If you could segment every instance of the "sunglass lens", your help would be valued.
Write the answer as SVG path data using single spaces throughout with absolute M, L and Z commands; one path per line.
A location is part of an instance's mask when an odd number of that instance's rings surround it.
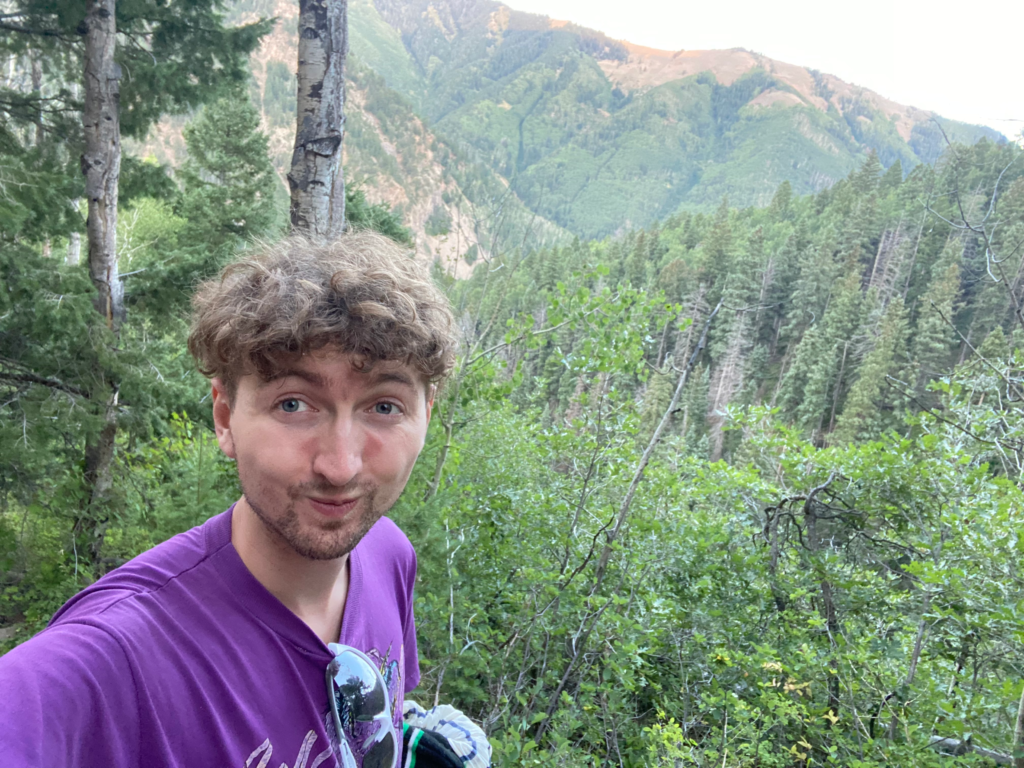
M 395 757 L 395 743 L 392 733 L 388 732 L 382 740 L 374 744 L 365 755 L 363 759 L 363 768 L 393 768 Z
M 340 653 L 331 664 L 332 674 L 335 684 L 348 706 L 352 717 L 356 721 L 369 722 L 386 709 L 387 692 L 382 686 L 379 676 L 374 674 L 374 670 L 362 659 L 352 653 Z

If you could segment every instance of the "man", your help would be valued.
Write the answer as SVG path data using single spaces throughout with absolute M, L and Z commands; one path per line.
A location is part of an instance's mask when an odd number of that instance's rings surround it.
M 424 271 L 383 236 L 354 232 L 327 246 L 292 237 L 230 268 L 197 291 L 189 348 L 211 383 L 213 417 L 220 448 L 236 461 L 243 495 L 230 510 L 128 562 L 73 598 L 55 616 L 46 630 L 0 659 L 0 764 L 7 768 L 35 766 L 223 766 L 312 768 L 393 765 L 401 750 L 403 698 L 419 681 L 412 597 L 417 562 L 408 539 L 383 515 L 397 500 L 423 447 L 435 388 L 452 367 L 456 342 L 451 309 Z

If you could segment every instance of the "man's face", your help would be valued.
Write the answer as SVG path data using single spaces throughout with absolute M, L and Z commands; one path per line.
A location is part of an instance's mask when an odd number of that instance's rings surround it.
M 236 459 L 245 500 L 266 526 L 300 555 L 315 560 L 335 559 L 349 552 L 381 516 L 395 503 L 405 486 L 424 443 L 431 407 L 429 386 L 410 366 L 396 362 L 379 362 L 362 371 L 356 367 L 357 357 L 330 348 L 295 359 L 268 382 L 255 375 L 242 376 L 232 403 L 219 379 L 213 381 L 214 416 L 219 444 L 228 456 Z

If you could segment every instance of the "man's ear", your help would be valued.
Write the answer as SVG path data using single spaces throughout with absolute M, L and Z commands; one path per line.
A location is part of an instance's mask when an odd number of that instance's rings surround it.
M 222 451 L 230 458 L 236 458 L 235 449 L 231 427 L 231 420 L 233 404 L 223 381 L 218 378 L 212 378 L 211 383 L 212 413 L 218 443 Z
M 436 383 L 429 383 L 427 390 L 426 413 L 426 421 L 429 423 L 438 387 Z

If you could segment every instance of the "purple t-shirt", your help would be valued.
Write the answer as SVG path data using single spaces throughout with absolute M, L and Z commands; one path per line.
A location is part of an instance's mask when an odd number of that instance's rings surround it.
M 230 541 L 230 510 L 128 562 L 70 600 L 39 635 L 0 658 L 0 763 L 6 768 L 65 766 L 104 768 L 202 766 L 260 768 L 334 768 L 338 763 L 324 675 L 332 655 L 315 633 L 270 593 L 248 571 Z M 403 696 L 418 684 L 419 674 L 412 601 L 417 561 L 411 544 L 392 521 L 382 517 L 350 554 L 350 582 L 339 642 L 360 649 L 378 663 L 388 683 L 399 742 Z

